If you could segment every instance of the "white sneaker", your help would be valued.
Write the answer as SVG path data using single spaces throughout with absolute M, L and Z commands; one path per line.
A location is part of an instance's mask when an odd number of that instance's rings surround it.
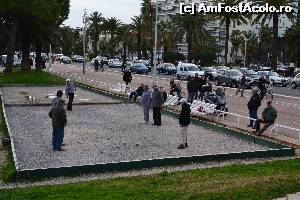
M 148 122 L 144 121 L 141 122 L 144 124 L 148 124 Z

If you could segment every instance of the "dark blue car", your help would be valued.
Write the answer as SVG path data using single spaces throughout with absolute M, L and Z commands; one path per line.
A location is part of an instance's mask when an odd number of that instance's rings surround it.
M 130 71 L 133 73 L 144 74 L 148 74 L 149 70 L 148 69 L 143 63 L 136 63 L 134 64 L 130 67 Z
M 161 73 L 165 73 L 169 75 L 172 75 L 177 73 L 177 69 L 176 69 L 175 65 L 174 65 L 170 63 L 164 63 L 160 64 L 157 68 L 157 72 L 160 74 Z

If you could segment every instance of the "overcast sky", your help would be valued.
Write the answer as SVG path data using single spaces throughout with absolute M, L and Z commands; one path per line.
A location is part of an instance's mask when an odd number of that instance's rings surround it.
M 83 10 L 86 9 L 89 14 L 90 14 L 95 11 L 102 13 L 103 17 L 107 18 L 114 17 L 115 17 L 126 23 L 130 23 L 131 19 L 134 15 L 138 15 L 140 12 L 140 0 L 70 0 L 70 11 L 69 18 L 68 20 L 64 22 L 64 24 L 75 28 L 76 27 L 81 27 L 82 25 L 82 20 Z

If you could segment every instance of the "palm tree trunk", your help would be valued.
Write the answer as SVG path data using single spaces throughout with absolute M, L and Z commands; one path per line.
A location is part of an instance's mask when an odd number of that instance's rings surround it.
M 277 46 L 278 40 L 278 23 L 279 19 L 278 18 L 278 14 L 276 13 L 274 14 L 273 15 L 273 32 L 272 49 L 272 55 L 271 66 L 272 70 L 276 70 L 277 69 L 277 65 L 278 49 L 278 44 Z
M 36 65 L 35 63 L 36 70 L 41 70 L 42 66 L 42 60 L 41 56 L 42 50 L 42 45 L 39 41 L 37 42 L 36 43 L 36 57 L 35 61 Z
M 126 42 L 123 42 L 123 65 L 126 64 L 127 57 L 126 53 L 127 55 L 127 47 Z
M 24 33 L 22 41 L 22 56 L 21 67 L 23 71 L 30 71 L 31 67 L 30 66 L 30 59 L 29 61 L 30 53 L 30 43 L 27 38 L 25 33 Z
M 137 43 L 138 47 L 137 45 L 138 55 L 138 60 L 140 60 L 142 56 L 141 53 L 141 49 L 142 43 L 141 45 L 142 41 L 142 38 L 141 33 L 142 32 L 138 31 L 137 40 L 138 45 Z
M 228 53 L 229 43 L 228 45 L 229 40 L 229 36 L 230 22 L 230 18 L 226 18 L 226 23 L 225 21 L 226 25 L 226 33 L 225 48 L 225 66 L 229 65 L 228 64 L 228 61 L 227 56 L 228 58 Z
M 193 49 L 192 44 L 192 40 L 193 34 L 192 36 L 192 32 L 190 29 L 187 31 L 187 35 L 188 49 L 188 62 L 192 62 L 192 47 Z
M 9 41 L 8 55 L 7 57 L 6 66 L 4 70 L 4 74 L 7 75 L 11 74 L 12 72 L 12 68 L 14 60 L 15 45 L 16 41 L 17 25 L 17 24 L 15 21 L 12 25 L 10 32 Z

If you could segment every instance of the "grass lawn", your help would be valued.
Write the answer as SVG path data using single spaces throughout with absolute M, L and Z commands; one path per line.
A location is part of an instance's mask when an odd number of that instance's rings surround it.
M 5 76 L 2 72 L 0 75 L 0 85 L 3 84 L 19 84 L 38 85 L 61 85 L 65 84 L 65 81 L 62 79 L 51 75 L 46 72 L 40 71 L 34 71 L 24 72 L 17 68 L 18 69 L 14 69 L 12 74 L 7 76 Z
M 156 199 L 225 199 L 236 200 L 245 199 L 262 200 L 285 196 L 287 194 L 300 191 L 300 159 L 285 161 L 275 161 L 264 163 L 245 165 L 235 165 L 217 168 L 193 170 L 181 172 L 167 173 L 168 172 L 143 177 L 119 178 L 71 184 L 50 186 L 43 186 L 19 189 L 0 190 L 0 199 L 74 199 Z

